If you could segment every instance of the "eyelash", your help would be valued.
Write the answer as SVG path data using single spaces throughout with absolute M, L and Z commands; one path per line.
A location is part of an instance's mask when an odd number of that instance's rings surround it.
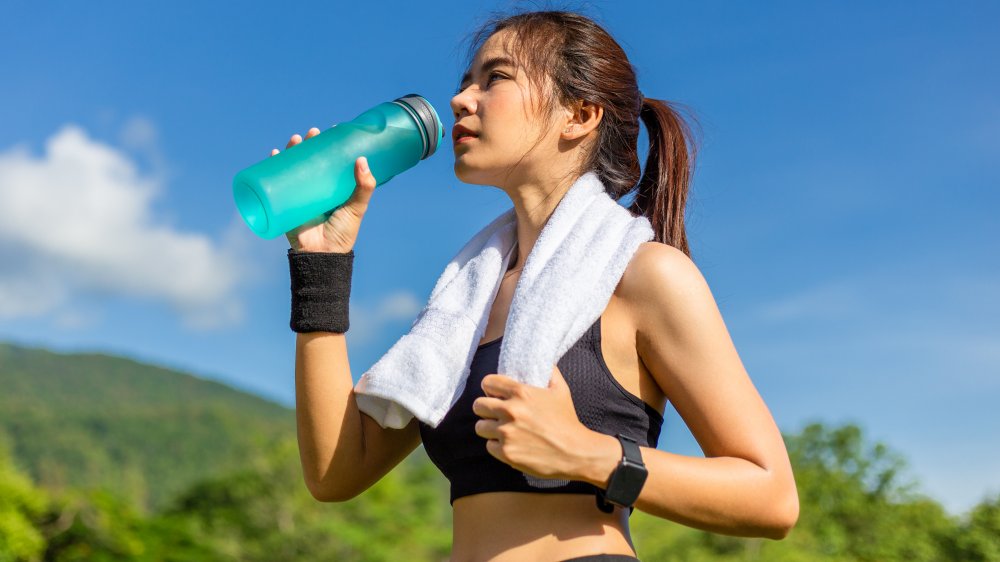
M 488 84 L 492 83 L 488 80 L 495 76 L 502 78 L 505 78 L 505 76 L 499 73 L 494 71 L 489 74 L 487 84 Z M 460 89 L 455 91 L 453 95 L 457 95 L 459 94 L 464 90 L 460 88 Z

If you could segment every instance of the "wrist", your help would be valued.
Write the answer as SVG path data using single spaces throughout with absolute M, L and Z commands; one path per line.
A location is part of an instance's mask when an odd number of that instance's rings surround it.
M 338 254 L 347 255 L 352 253 L 353 247 L 345 249 L 341 248 L 334 248 L 310 249 L 289 247 L 288 252 L 290 254 Z
M 601 489 L 606 489 L 611 475 L 620 463 L 622 456 L 622 449 L 617 437 L 588 429 L 589 433 L 587 443 L 578 449 L 582 456 L 576 464 L 579 473 L 574 475 L 574 479 L 587 482 Z
M 316 252 L 298 251 L 288 248 L 288 261 L 290 270 L 291 300 L 290 328 L 297 333 L 320 332 L 345 333 L 349 327 L 349 304 L 354 255 L 353 250 L 346 253 L 332 252 Z

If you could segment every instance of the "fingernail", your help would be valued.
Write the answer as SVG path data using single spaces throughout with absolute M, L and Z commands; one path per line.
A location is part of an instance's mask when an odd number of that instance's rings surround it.
M 361 168 L 362 172 L 367 173 L 369 172 L 368 164 L 367 159 L 366 157 L 361 157 Z

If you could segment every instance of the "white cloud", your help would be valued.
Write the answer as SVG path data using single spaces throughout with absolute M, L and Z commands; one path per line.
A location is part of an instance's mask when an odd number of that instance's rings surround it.
M 9 275 L 5 273 L 0 273 L 0 317 L 37 316 L 48 312 L 67 299 L 68 294 L 64 286 L 51 276 L 27 275 L 23 271 L 18 275 Z M 4 271 L 8 268 L 3 266 Z
M 426 303 L 421 301 L 412 293 L 404 291 L 400 291 L 388 295 L 374 306 L 370 307 L 355 303 L 353 297 L 349 310 L 351 340 L 352 344 L 364 345 L 378 340 L 383 334 L 383 328 L 393 323 L 403 320 L 415 320 L 418 313 Z
M 747 320 L 759 330 L 779 329 L 796 334 L 795 340 L 820 348 L 829 348 L 833 345 L 848 345 L 857 350 L 882 351 L 886 354 L 934 355 L 947 358 L 953 364 L 987 366 L 995 372 L 1000 366 L 1000 329 L 995 320 L 1000 314 L 1000 281 L 994 277 L 951 271 L 945 267 L 914 274 L 904 268 L 899 271 L 889 270 L 857 273 L 824 283 L 756 306 Z
M 154 124 L 147 118 L 139 116 L 134 116 L 125 122 L 120 133 L 120 137 L 124 145 L 131 147 L 141 148 L 145 149 L 157 146 L 158 138 L 158 133 Z
M 38 159 L 20 144 L 0 153 L 0 318 L 51 315 L 62 325 L 80 325 L 79 312 L 72 312 L 74 299 L 86 295 L 124 296 L 165 302 L 178 311 L 187 327 L 205 329 L 233 324 L 242 318 L 243 306 L 234 296 L 235 285 L 247 272 L 238 256 L 238 236 L 227 235 L 220 244 L 199 233 L 181 232 L 156 220 L 150 206 L 162 190 L 162 178 L 142 175 L 126 153 L 90 138 L 81 127 L 69 123 L 46 140 L 44 154 Z M 126 145 L 157 155 L 155 126 L 147 120 L 139 118 L 131 120 L 121 134 Z
M 781 323 L 820 317 L 827 319 L 840 317 L 864 310 L 862 295 L 855 284 L 849 281 L 838 280 L 819 286 L 810 288 L 797 294 L 789 295 L 761 305 L 757 311 L 757 317 L 760 321 Z
M 123 148 L 130 149 L 145 156 L 150 169 L 150 174 L 162 183 L 167 183 L 170 177 L 166 159 L 159 147 L 159 135 L 154 123 L 148 118 L 141 116 L 132 116 L 125 121 L 119 133 L 119 141 Z

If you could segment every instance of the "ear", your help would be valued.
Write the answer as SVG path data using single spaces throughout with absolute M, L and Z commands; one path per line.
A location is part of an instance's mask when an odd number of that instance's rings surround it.
M 582 100 L 578 100 L 566 109 L 567 120 L 562 132 L 564 138 L 568 140 L 580 138 L 585 136 L 595 129 L 596 129 L 603 117 L 603 107 L 588 101 Z

